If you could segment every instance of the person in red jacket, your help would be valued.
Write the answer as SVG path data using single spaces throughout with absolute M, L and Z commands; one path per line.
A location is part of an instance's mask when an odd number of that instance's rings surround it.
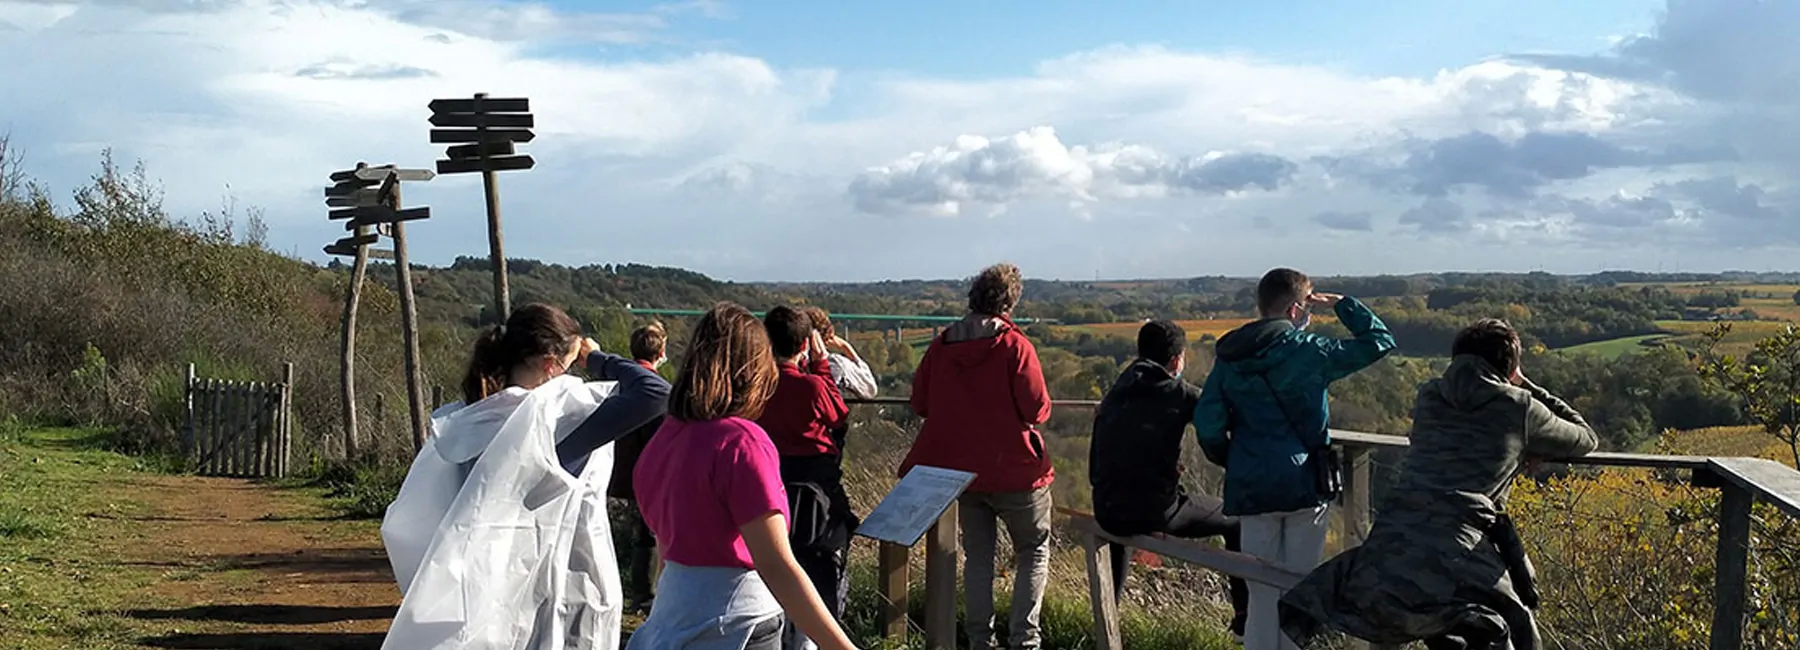
M 1020 650 L 1040 647 L 1039 614 L 1048 573 L 1052 483 L 1055 474 L 1041 433 L 1035 428 L 1051 415 L 1051 402 L 1034 347 L 1010 317 L 1022 294 L 1022 275 L 1013 264 L 999 264 L 983 270 L 969 289 L 969 314 L 933 340 L 914 374 L 911 407 L 925 421 L 899 472 L 902 476 L 916 464 L 973 472 L 977 476 L 958 502 L 964 557 L 966 627 L 972 650 L 993 648 L 993 583 L 998 521 L 1004 523 L 1016 553 L 1016 579 L 1013 591 L 1009 646 Z
M 768 311 L 763 321 L 778 368 L 778 382 L 763 412 L 754 420 L 770 437 L 780 457 L 781 478 L 788 494 L 792 525 L 789 538 L 796 558 L 834 618 L 842 619 L 848 594 L 847 564 L 850 539 L 857 522 L 843 486 L 839 432 L 847 428 L 849 410 L 834 380 L 824 340 L 806 313 L 783 305 Z M 789 628 L 783 637 L 784 650 L 814 650 L 817 646 L 795 628 Z

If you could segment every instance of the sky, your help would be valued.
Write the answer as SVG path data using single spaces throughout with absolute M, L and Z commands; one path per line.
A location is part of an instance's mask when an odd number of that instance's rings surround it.
M 499 0 L 0 0 L 0 122 L 34 178 L 64 206 L 98 168 L 102 150 L 145 165 L 173 215 L 192 218 L 230 203 L 262 209 L 272 249 L 318 262 L 343 226 L 327 219 L 321 195 L 330 173 L 361 161 L 430 169 L 444 147 L 428 142 L 430 99 L 468 96 L 529 97 L 536 121 L 532 170 L 499 174 L 506 255 L 574 264 L 636 263 L 683 267 L 731 280 L 830 281 L 966 277 L 993 261 L 1014 261 L 1031 277 L 1073 279 L 1254 275 L 1278 265 L 1324 275 L 1443 271 L 1796 270 L 1800 263 L 1800 50 L 1800 1 L 1510 0 L 1264 3 L 1011 1 L 959 3 Z M 430 206 L 432 218 L 408 228 L 411 258 L 432 265 L 487 252 L 481 179 L 465 173 L 404 186 L 407 206 Z

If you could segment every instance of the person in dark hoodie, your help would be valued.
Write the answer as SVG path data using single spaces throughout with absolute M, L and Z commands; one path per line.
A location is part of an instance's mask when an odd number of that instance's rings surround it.
M 1408 448 L 1402 470 L 1364 543 L 1319 566 L 1281 599 L 1282 631 L 1305 648 L 1329 629 L 1374 643 L 1399 645 L 1421 640 L 1432 650 L 1535 650 L 1540 647 L 1532 610 L 1537 605 L 1530 564 L 1504 508 L 1513 480 L 1537 461 L 1578 457 L 1596 450 L 1599 438 L 1578 412 L 1525 377 L 1520 364 L 1520 340 L 1510 325 L 1498 319 L 1483 319 L 1464 329 L 1452 343 L 1452 362 L 1441 377 L 1426 383 L 1418 390 Z
M 648 611 L 653 594 L 651 572 L 655 543 L 638 507 L 632 480 L 633 472 L 645 446 L 663 422 L 663 417 L 658 416 L 616 441 L 612 478 L 608 485 L 608 496 L 629 502 L 624 511 L 631 534 L 629 541 L 618 548 L 627 554 L 624 573 L 624 594 L 636 611 Z M 632 331 L 628 340 L 633 362 L 645 369 L 655 373 L 666 360 L 666 331 L 660 323 L 651 323 Z
M 985 269 L 974 280 L 968 295 L 970 313 L 934 339 L 916 369 L 910 404 L 925 422 L 898 473 L 902 476 L 917 464 L 972 472 L 977 476 L 957 503 L 964 555 L 966 629 L 972 650 L 993 648 L 993 587 L 998 521 L 1004 522 L 1017 558 L 1008 645 L 1016 649 L 1040 648 L 1039 615 L 1048 574 L 1052 503 L 1050 490 L 1054 475 L 1042 435 L 1035 427 L 1050 418 L 1051 402 L 1035 349 L 1010 316 L 1022 293 L 1022 276 L 1017 266 L 1002 263 Z
M 1242 550 L 1265 561 L 1300 572 L 1310 571 L 1321 561 L 1327 530 L 1329 502 L 1340 479 L 1331 461 L 1327 386 L 1383 358 L 1396 344 L 1382 320 L 1356 299 L 1315 292 L 1309 277 L 1294 269 L 1276 268 L 1258 281 L 1257 302 L 1261 318 L 1226 334 L 1217 342 L 1215 363 L 1193 414 L 1198 441 L 1207 458 L 1225 469 L 1224 513 L 1240 518 Z M 1280 631 L 1277 610 L 1281 589 L 1252 583 L 1244 639 L 1247 650 L 1273 650 L 1296 647 Z M 1330 307 L 1353 338 L 1340 340 L 1305 332 L 1313 306 Z
M 1228 550 L 1239 550 L 1239 521 L 1223 514 L 1223 500 L 1207 494 L 1186 495 L 1180 486 L 1181 443 L 1201 394 L 1200 388 L 1181 379 L 1187 342 L 1184 330 L 1173 321 L 1160 320 L 1144 323 L 1137 337 L 1138 358 L 1127 367 L 1104 396 L 1096 412 L 1091 440 L 1089 471 L 1097 523 L 1110 534 L 1127 536 L 1161 533 L 1186 538 L 1222 537 Z M 1229 583 L 1234 616 L 1229 627 L 1233 635 L 1243 636 L 1248 592 L 1244 579 L 1230 578 Z M 1115 599 L 1121 594 L 1129 566 L 1125 546 L 1110 543 Z

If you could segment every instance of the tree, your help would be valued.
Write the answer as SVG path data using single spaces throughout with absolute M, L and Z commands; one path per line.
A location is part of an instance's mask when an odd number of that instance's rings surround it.
M 1721 343 L 1731 329 L 1731 323 L 1721 323 L 1707 335 L 1708 344 L 1700 356 L 1699 372 L 1703 378 L 1737 396 L 1747 417 L 1765 431 L 1788 445 L 1796 466 L 1800 466 L 1800 330 L 1790 324 L 1782 332 L 1758 341 L 1751 353 L 1741 358 L 1721 351 Z

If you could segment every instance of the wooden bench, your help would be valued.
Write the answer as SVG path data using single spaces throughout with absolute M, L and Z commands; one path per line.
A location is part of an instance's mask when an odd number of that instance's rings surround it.
M 1123 648 L 1112 576 L 1111 558 L 1103 544 L 1110 543 L 1147 551 L 1200 566 L 1246 580 L 1277 587 L 1284 590 L 1293 588 L 1305 575 L 1264 561 L 1254 556 L 1159 534 L 1140 536 L 1116 536 L 1102 530 L 1091 514 L 1065 508 L 1057 508 L 1058 512 L 1068 517 L 1072 527 L 1080 533 L 1087 560 L 1091 609 L 1093 614 L 1098 648 L 1102 650 L 1119 650 Z

